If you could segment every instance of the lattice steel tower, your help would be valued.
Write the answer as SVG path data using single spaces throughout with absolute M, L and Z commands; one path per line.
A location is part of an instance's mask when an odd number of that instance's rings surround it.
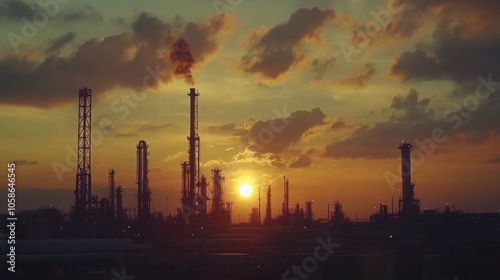
M 85 87 L 79 90 L 78 128 L 78 140 L 76 186 L 74 191 L 75 197 L 75 211 L 81 212 L 91 208 L 91 102 L 92 90 Z

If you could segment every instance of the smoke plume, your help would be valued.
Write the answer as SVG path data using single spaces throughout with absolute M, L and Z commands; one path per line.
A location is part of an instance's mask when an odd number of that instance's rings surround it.
M 169 57 L 170 63 L 177 64 L 177 66 L 174 72 L 176 76 L 182 77 L 188 85 L 194 85 L 194 80 L 192 76 L 191 70 L 190 68 L 194 65 L 195 61 L 191 53 L 191 45 L 184 39 L 181 36 L 173 45 Z

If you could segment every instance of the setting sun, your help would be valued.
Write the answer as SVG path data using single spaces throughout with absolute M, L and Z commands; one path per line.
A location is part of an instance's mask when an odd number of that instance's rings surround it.
M 252 191 L 252 187 L 248 184 L 244 184 L 240 186 L 239 191 L 240 195 L 244 197 L 247 197 L 251 195 Z

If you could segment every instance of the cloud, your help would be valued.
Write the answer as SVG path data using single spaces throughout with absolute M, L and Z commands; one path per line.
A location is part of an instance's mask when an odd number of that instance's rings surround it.
M 255 74 L 260 74 L 268 78 L 275 79 L 289 70 L 304 58 L 305 54 L 301 49 L 306 40 L 310 39 L 321 40 L 320 33 L 321 28 L 336 16 L 332 9 L 321 9 L 315 6 L 307 8 L 301 8 L 291 15 L 287 22 L 277 25 L 261 35 L 256 35 L 252 36 L 249 48 L 246 55 L 241 58 L 240 67 L 244 72 Z
M 177 152 L 173 154 L 167 156 L 163 161 L 165 161 L 165 162 L 177 159 L 183 156 L 186 156 L 187 158 L 187 151 L 181 151 Z
M 38 165 L 38 162 L 34 161 L 20 160 L 15 160 L 11 162 L 13 163 L 17 166 L 28 165 Z
M 500 66 L 497 62 L 500 58 L 500 22 L 495 19 L 500 10 L 500 2 L 491 0 L 473 1 L 460 0 L 454 1 L 406 1 L 416 9 L 425 13 L 425 17 L 436 18 L 437 23 L 434 28 L 432 42 L 428 44 L 421 44 L 414 49 L 401 53 L 395 57 L 389 71 L 391 75 L 402 81 L 416 80 L 421 81 L 444 79 L 453 81 L 461 85 L 475 79 L 480 75 L 495 74 L 500 74 Z
M 228 163 L 226 161 L 219 159 L 213 159 L 215 160 L 210 160 L 206 162 L 202 162 L 201 165 L 203 167 L 215 167 L 224 166 Z
M 138 136 L 138 134 L 136 133 L 118 133 L 114 135 L 114 137 L 121 138 L 125 138 Z
M 343 140 L 326 145 L 324 157 L 346 158 L 364 158 L 373 159 L 394 157 L 396 144 L 402 139 L 417 139 L 430 134 L 435 127 L 443 127 L 443 123 L 433 120 L 433 111 L 428 108 L 428 103 L 427 99 L 418 99 L 419 93 L 412 88 L 405 96 L 395 96 L 392 101 L 390 107 L 393 113 L 388 121 L 374 124 L 370 126 L 366 125 L 359 125 L 349 137 Z M 336 121 L 338 127 L 343 127 L 343 118 Z
M 176 128 L 178 128 L 179 127 L 175 125 L 170 123 L 158 123 L 156 124 L 146 124 L 141 126 L 136 130 L 139 132 L 152 132 L 165 131 L 169 129 Z
M 500 155 L 491 160 L 487 161 L 487 162 L 492 163 L 500 163 Z
M 299 157 L 292 162 L 290 163 L 289 167 L 292 168 L 303 168 L 310 167 L 312 161 L 309 156 L 305 155 L 300 155 Z
M 500 95 L 492 94 L 487 102 L 478 104 L 477 108 L 471 111 L 456 104 L 441 114 L 437 115 L 431 105 L 431 100 L 427 98 L 419 98 L 419 93 L 412 88 L 407 94 L 393 97 L 389 109 L 391 114 L 388 120 L 370 125 L 359 125 L 350 136 L 340 141 L 333 142 L 326 146 L 323 156 L 341 158 L 366 158 L 371 159 L 390 158 L 396 155 L 395 149 L 397 142 L 404 139 L 419 143 L 432 137 L 434 129 L 441 129 L 448 141 L 460 142 L 470 145 L 480 144 L 500 134 Z
M 359 88 L 363 88 L 366 84 L 367 82 L 371 80 L 377 71 L 373 66 L 371 63 L 367 63 L 362 66 L 361 72 L 349 74 L 340 79 L 339 83 L 342 85 L 350 86 Z
M 25 18 L 32 20 L 37 13 L 47 14 L 44 9 L 38 5 L 32 4 L 22 0 L 5 0 L 0 7 L 0 19 L 5 19 L 19 21 Z M 85 21 L 103 21 L 102 15 L 91 5 L 83 5 L 77 9 L 71 10 L 65 9 L 61 9 L 54 18 L 49 20 L 56 22 L 73 23 Z
M 404 41 L 414 36 L 419 29 L 424 25 L 426 19 L 423 11 L 413 5 L 399 1 L 388 1 L 389 5 L 385 7 L 379 6 L 378 9 L 371 11 L 372 17 L 368 22 L 361 24 L 352 24 L 352 44 L 356 47 L 366 48 L 375 44 L 386 44 L 390 41 Z
M 89 5 L 84 5 L 77 10 L 76 10 L 65 12 L 63 12 L 60 16 L 60 18 L 66 22 L 71 22 L 92 21 L 99 21 L 97 22 L 103 21 L 103 17 L 102 16 L 93 6 Z
M 36 7 L 33 5 L 20 0 L 5 0 L 0 7 L 0 19 L 20 20 L 24 17 L 28 18 L 32 18 L 37 11 Z
M 243 133 L 243 129 L 236 126 L 236 123 L 226 123 L 228 124 L 214 125 L 207 126 L 204 130 L 205 132 L 211 134 L 216 134 L 235 135 L 239 135 Z
M 331 125 L 331 129 L 336 130 L 338 130 L 350 127 L 350 124 L 342 117 L 338 117 L 337 119 L 333 121 Z
M 324 75 L 328 70 L 332 68 L 335 62 L 335 57 L 331 57 L 324 60 L 316 59 L 315 59 L 311 62 L 311 66 L 313 71 L 315 74 L 315 79 L 320 80 L 322 79 Z
M 287 161 L 283 156 L 279 154 L 267 153 L 258 153 L 247 148 L 245 150 L 238 153 L 233 156 L 232 161 L 233 164 L 256 164 L 262 166 L 268 167 L 283 168 L 287 165 Z
M 50 54 L 54 53 L 58 51 L 68 44 L 74 41 L 76 37 L 76 33 L 72 32 L 71 32 L 66 33 L 66 34 L 50 40 L 50 44 L 46 50 L 46 54 Z
M 217 35 L 222 34 L 226 34 L 232 30 L 236 24 L 236 19 L 234 15 L 230 13 L 221 13 L 210 18 L 206 21 L 201 23 L 187 23 L 185 27 L 184 26 L 183 36 L 192 46 L 192 53 L 197 61 L 202 61 L 207 59 L 209 55 L 216 53 L 220 50 L 221 46 L 217 41 Z
M 117 88 L 133 88 L 139 91 L 152 88 L 157 88 L 159 84 L 167 83 L 173 79 L 173 68 L 164 56 L 165 49 L 171 46 L 164 43 L 165 39 L 174 34 L 182 35 L 183 29 L 175 29 L 150 14 L 142 14 L 132 23 L 133 30 L 100 38 L 88 39 L 76 48 L 69 56 L 65 57 L 55 54 L 50 55 L 41 61 L 35 61 L 24 55 L 14 56 L 10 55 L 0 58 L 0 84 L 2 84 L 2 93 L 0 97 L 0 104 L 23 105 L 45 108 L 53 107 L 62 104 L 75 103 L 77 99 L 77 90 L 84 85 L 91 87 L 94 93 L 94 100 L 98 100 L 106 91 Z M 228 24 L 225 17 L 217 15 L 217 20 L 210 18 L 205 22 L 191 23 L 191 26 L 203 26 L 198 33 L 190 32 L 190 37 L 196 41 L 197 36 L 208 39 L 212 45 L 217 43 L 218 34 L 222 31 L 221 22 Z M 193 51 L 199 56 L 194 58 L 199 62 L 204 62 L 213 52 L 216 48 L 207 48 L 203 46 L 193 46 Z M 210 24 L 216 25 L 212 29 Z
M 427 110 L 427 106 L 431 100 L 428 98 L 418 99 L 419 93 L 414 89 L 410 89 L 410 91 L 405 95 L 394 96 L 391 103 L 390 108 L 395 109 L 394 113 L 393 118 L 399 113 L 400 113 L 397 118 L 399 120 L 412 120 L 416 121 L 427 118 L 429 114 L 433 112 L 432 110 Z
M 263 121 L 256 121 L 250 124 L 247 129 L 241 136 L 241 140 L 247 144 L 248 144 L 251 150 L 261 153 L 272 153 L 277 154 L 282 152 L 291 145 L 299 142 L 308 130 L 320 125 L 323 125 L 326 115 L 322 112 L 320 108 L 315 108 L 310 111 L 295 111 L 285 118 L 276 118 Z

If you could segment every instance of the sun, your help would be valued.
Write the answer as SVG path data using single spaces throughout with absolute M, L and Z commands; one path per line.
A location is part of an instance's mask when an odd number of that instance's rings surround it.
M 250 196 L 252 192 L 252 187 L 248 184 L 242 184 L 239 189 L 239 192 L 241 196 L 246 197 Z

